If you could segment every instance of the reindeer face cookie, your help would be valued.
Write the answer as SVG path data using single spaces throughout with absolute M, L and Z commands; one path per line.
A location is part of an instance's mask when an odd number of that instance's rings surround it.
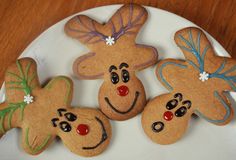
M 146 106 L 142 115 L 142 123 L 145 133 L 155 142 L 161 144 L 170 144 L 175 142 L 182 137 L 186 130 L 192 114 L 194 113 L 212 123 L 216 125 L 225 125 L 233 118 L 233 112 L 229 100 L 225 95 L 225 91 L 236 91 L 236 61 L 232 59 L 215 55 L 214 51 L 205 34 L 200 29 L 191 27 L 189 28 L 185 28 L 179 31 L 175 35 L 175 41 L 184 54 L 186 59 L 185 61 L 170 59 L 164 60 L 159 63 L 156 70 L 157 77 L 170 92 L 166 94 L 158 96 L 151 100 Z
M 147 11 L 141 6 L 133 4 L 127 4 L 120 8 L 111 18 L 107 23 L 101 24 L 86 16 L 82 15 L 78 15 L 67 22 L 65 26 L 65 31 L 68 36 L 78 40 L 89 48 L 91 52 L 78 58 L 74 63 L 73 68 L 74 72 L 79 78 L 88 79 L 94 79 L 103 78 L 104 82 L 99 91 L 99 102 L 102 112 L 106 114 L 109 118 L 116 120 L 126 120 L 136 115 L 143 110 L 146 103 L 146 98 L 144 88 L 140 80 L 135 76 L 135 71 L 141 70 L 157 62 L 157 51 L 152 47 L 135 43 L 135 39 L 138 33 L 138 32 L 145 22 L 147 18 Z
M 111 136 L 111 127 L 107 118 L 99 111 L 95 109 L 83 108 L 72 108 L 70 105 L 72 94 L 72 82 L 69 78 L 61 76 L 53 78 L 44 88 L 41 88 L 38 79 L 36 65 L 35 61 L 29 58 L 24 58 L 19 60 L 14 64 L 8 68 L 5 78 L 6 88 L 6 101 L 0 105 L 0 137 L 10 129 L 18 127 L 22 129 L 22 145 L 25 151 L 34 155 L 40 153 L 49 146 L 49 145 L 57 136 L 61 138 L 62 142 L 69 148 L 71 152 L 84 156 L 94 156 L 99 154 L 108 146 Z

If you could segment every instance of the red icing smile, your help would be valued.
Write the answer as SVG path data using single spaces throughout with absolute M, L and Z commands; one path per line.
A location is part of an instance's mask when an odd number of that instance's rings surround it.
M 89 133 L 89 129 L 88 125 L 84 124 L 79 124 L 76 131 L 77 131 L 77 133 L 83 136 L 88 134 Z
M 118 95 L 122 96 L 126 96 L 129 92 L 129 90 L 127 86 L 123 85 L 118 87 L 117 86 Z
M 167 111 L 163 114 L 163 118 L 167 121 L 169 121 L 173 119 L 173 113 L 169 111 Z

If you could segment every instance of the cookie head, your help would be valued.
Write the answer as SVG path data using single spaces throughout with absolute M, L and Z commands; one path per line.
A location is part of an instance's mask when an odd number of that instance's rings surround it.
M 101 106 L 101 111 L 107 115 L 109 117 L 113 119 L 120 120 L 124 120 L 132 117 L 136 115 L 143 110 L 143 106 L 145 106 L 146 102 L 145 92 L 142 84 L 139 79 L 135 76 L 135 74 L 127 63 L 122 63 L 118 65 L 114 65 L 110 66 L 108 75 L 107 73 L 105 79 L 105 80 L 101 87 L 99 91 L 99 103 Z
M 88 157 L 97 155 L 101 153 L 108 145 L 111 137 L 111 127 L 107 119 L 98 111 L 94 109 L 72 109 L 60 108 L 56 111 L 58 112 L 58 116 L 51 119 L 52 125 L 58 133 L 58 135 L 62 140 L 65 145 L 69 148 L 69 150 L 77 154 Z
M 101 109 L 109 118 L 117 120 L 123 120 L 128 119 L 138 114 L 143 108 L 145 104 L 145 92 L 142 84 L 135 75 L 135 71 L 141 70 L 156 63 L 157 59 L 157 51 L 151 46 L 136 44 L 135 40 L 137 35 L 147 18 L 147 11 L 141 6 L 133 4 L 127 4 L 118 9 L 117 11 L 106 24 L 101 24 L 86 16 L 82 15 L 78 15 L 67 22 L 65 26 L 65 31 L 68 36 L 78 40 L 89 48 L 91 52 L 76 59 L 73 66 L 73 71 L 79 78 L 88 79 L 94 79 L 103 78 L 104 82 L 99 92 L 99 100 Z
M 161 144 L 168 144 L 176 142 L 184 133 L 187 127 L 188 122 L 188 118 L 190 118 L 191 114 L 191 101 L 187 99 L 180 93 L 176 93 L 173 95 L 169 94 L 161 95 L 161 96 L 150 101 L 142 114 L 142 125 L 145 132 L 154 142 Z M 158 108 L 157 106 L 158 103 Z

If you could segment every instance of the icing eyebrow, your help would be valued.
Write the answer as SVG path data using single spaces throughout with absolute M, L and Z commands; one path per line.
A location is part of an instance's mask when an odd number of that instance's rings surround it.
M 182 101 L 183 97 L 181 93 L 176 93 L 174 96 L 174 98 L 179 98 L 179 101 Z
M 111 65 L 109 69 L 109 72 L 112 72 L 112 70 L 117 70 L 117 67 L 113 65 Z
M 56 127 L 57 126 L 56 121 L 60 121 L 59 120 L 58 118 L 54 118 L 51 120 L 53 127 Z
M 60 117 L 62 116 L 62 112 L 66 112 L 67 110 L 63 108 L 59 108 L 57 111 Z
M 119 68 L 120 70 L 123 66 L 124 67 L 128 68 L 130 66 L 128 64 L 123 62 L 123 63 L 120 64 Z

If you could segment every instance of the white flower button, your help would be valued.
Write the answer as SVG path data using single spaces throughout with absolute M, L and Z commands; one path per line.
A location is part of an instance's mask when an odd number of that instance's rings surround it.
M 104 40 L 106 40 L 106 44 L 111 46 L 111 45 L 115 44 L 115 41 L 113 37 L 109 36 Z
M 29 94 L 25 96 L 24 97 L 24 102 L 28 104 L 32 103 L 33 102 L 33 98 L 35 98 Z
M 199 79 L 203 82 L 207 80 L 208 80 L 209 76 L 209 74 L 208 73 L 204 71 L 205 72 L 200 73 L 199 76 L 200 76 Z

